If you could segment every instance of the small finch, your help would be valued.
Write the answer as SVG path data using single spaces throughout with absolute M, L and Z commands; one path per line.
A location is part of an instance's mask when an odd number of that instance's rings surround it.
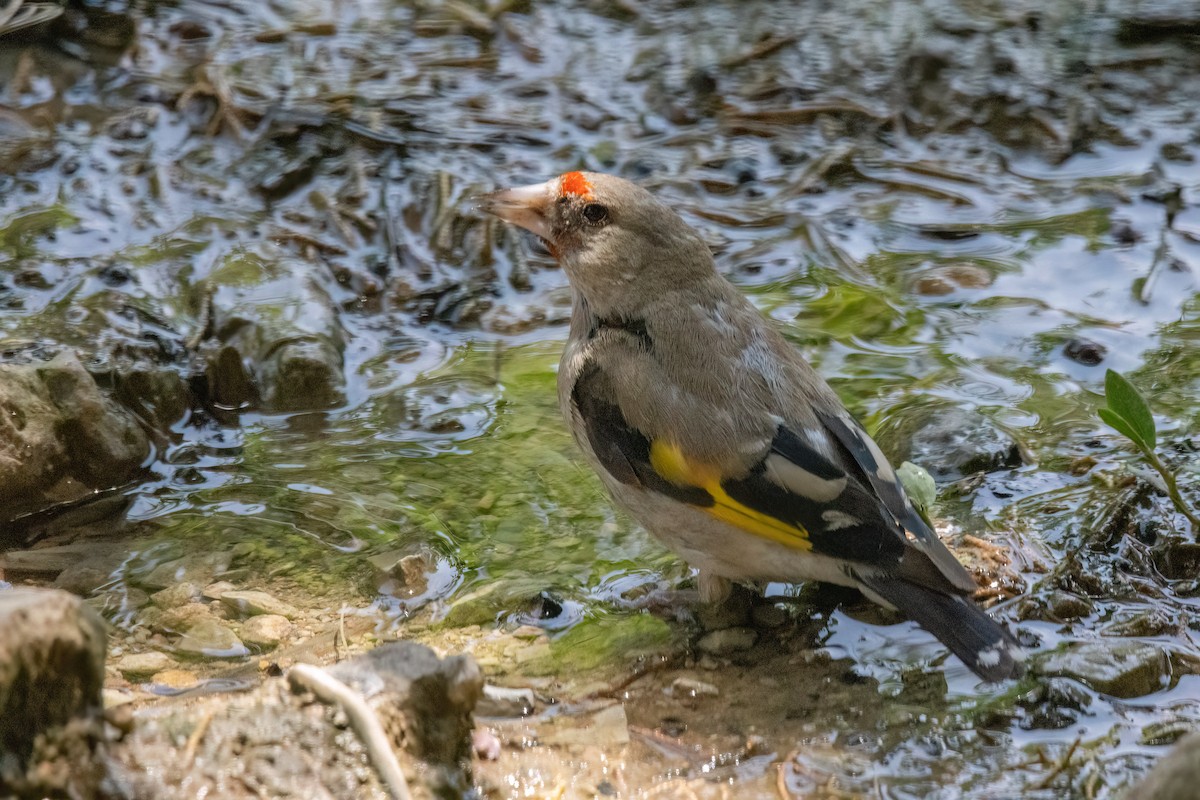
M 707 244 L 674 211 L 637 185 L 610 175 L 572 171 L 544 183 L 491 193 L 481 198 L 482 209 L 540 236 L 563 267 L 573 289 L 572 323 L 558 373 L 559 402 L 574 437 L 614 498 L 652 533 L 699 571 L 701 597 L 720 601 L 732 581 L 821 581 L 853 587 L 883 606 L 901 611 L 934 635 L 982 679 L 1000 680 L 1021 674 L 1023 654 L 1013 638 L 968 598 L 977 588 L 971 576 L 916 513 L 886 458 L 828 385 L 732 284 L 719 274 Z

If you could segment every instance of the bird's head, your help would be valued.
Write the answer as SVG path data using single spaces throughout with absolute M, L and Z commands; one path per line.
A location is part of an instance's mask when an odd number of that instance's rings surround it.
M 671 209 L 644 189 L 616 176 L 589 172 L 569 172 L 545 182 L 494 192 L 480 198 L 481 209 L 539 235 L 563 267 L 574 288 L 599 313 L 629 313 L 635 305 L 674 288 L 715 274 L 710 251 L 702 238 Z

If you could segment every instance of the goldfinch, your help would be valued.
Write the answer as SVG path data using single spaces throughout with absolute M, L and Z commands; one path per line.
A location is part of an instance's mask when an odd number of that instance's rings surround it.
M 494 192 L 480 199 L 481 209 L 539 235 L 565 271 L 573 291 L 573 316 L 558 375 L 559 402 L 576 441 L 615 499 L 653 534 L 698 570 L 702 598 L 719 601 L 732 581 L 821 581 L 854 587 L 878 604 L 901 611 L 933 634 L 981 678 L 998 681 L 1021 674 L 1023 656 L 1015 640 L 968 598 L 977 589 L 973 579 L 915 511 L 888 460 L 823 379 L 717 269 L 707 244 L 670 208 L 641 187 L 611 175 L 571 171 L 544 183 Z

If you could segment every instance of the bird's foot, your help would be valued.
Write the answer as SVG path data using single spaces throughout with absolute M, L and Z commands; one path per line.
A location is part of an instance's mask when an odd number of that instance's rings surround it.
M 695 589 L 680 589 L 672 587 L 658 586 L 642 594 L 632 597 L 621 596 L 611 601 L 619 609 L 629 611 L 644 611 L 681 622 L 691 621 L 695 618 L 694 611 L 700 601 L 700 593 Z

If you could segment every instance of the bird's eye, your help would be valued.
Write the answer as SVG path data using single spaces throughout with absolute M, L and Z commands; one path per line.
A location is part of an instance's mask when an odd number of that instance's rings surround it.
M 582 214 L 585 220 L 591 224 L 599 224 L 605 221 L 608 217 L 609 212 L 606 206 L 596 203 L 589 203 L 583 207 Z

